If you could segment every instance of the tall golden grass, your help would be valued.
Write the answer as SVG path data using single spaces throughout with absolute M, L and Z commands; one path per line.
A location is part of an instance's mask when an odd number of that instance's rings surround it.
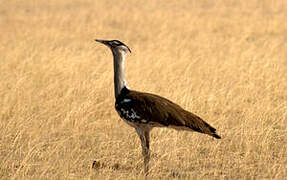
M 172 100 L 188 110 L 197 114 L 216 128 L 223 139 L 215 140 L 199 133 L 181 132 L 165 128 L 153 129 L 151 137 L 151 179 L 182 178 L 187 179 L 283 179 L 287 177 L 287 24 L 287 0 L 271 0 L 221 0 L 217 1 L 201 0 L 167 1 L 121 0 L 98 1 L 90 0 L 51 1 L 37 0 L 12 0 L 1 2 L 0 11 L 0 179 L 114 179 L 137 179 L 143 177 L 143 169 L 140 142 L 134 130 L 119 119 L 114 107 L 112 56 L 107 48 L 94 42 L 93 38 L 106 39 L 119 39 L 129 46 L 133 52 L 127 58 L 127 78 L 129 86 L 133 89 L 157 94 Z M 92 161 L 98 161 L 97 169 L 91 168 Z

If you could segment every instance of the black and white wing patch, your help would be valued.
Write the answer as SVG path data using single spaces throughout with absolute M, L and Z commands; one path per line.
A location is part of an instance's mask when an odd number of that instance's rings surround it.
M 135 105 L 134 107 L 134 103 L 132 99 L 128 98 L 125 98 L 118 102 L 116 102 L 115 107 L 117 111 L 121 118 L 125 119 L 126 120 L 135 123 L 146 123 L 149 122 L 142 117 L 141 116 L 139 112 L 138 113 Z

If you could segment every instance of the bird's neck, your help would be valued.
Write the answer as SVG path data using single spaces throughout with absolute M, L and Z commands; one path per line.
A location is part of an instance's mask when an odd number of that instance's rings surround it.
M 125 53 L 119 52 L 113 52 L 114 60 L 114 84 L 115 98 L 116 98 L 120 95 L 121 91 L 124 87 L 127 87 L 127 84 L 125 78 Z

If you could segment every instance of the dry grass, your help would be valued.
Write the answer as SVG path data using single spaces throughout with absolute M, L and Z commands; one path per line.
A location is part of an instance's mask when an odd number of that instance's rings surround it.
M 225 0 L 213 1 L 209 0 L 175 1 L 122 1 L 66 0 L 52 1 L 12 0 L 2 2 L 0 8 L 0 85 L 0 179 L 98 179 L 102 178 L 135 179 L 142 178 L 142 164 L 141 149 L 138 137 L 133 129 L 120 120 L 114 109 L 112 62 L 112 56 L 108 49 L 101 45 L 93 42 L 93 38 L 110 39 L 118 39 L 128 44 L 133 53 L 127 58 L 127 77 L 129 85 L 133 89 L 155 93 L 171 99 L 187 109 L 197 114 L 217 128 L 223 140 L 216 140 L 204 135 L 161 128 L 152 130 L 151 143 L 152 157 L 150 179 L 182 178 L 203 179 L 282 179 L 287 176 L 287 75 L 287 1 L 251 0 Z M 91 165 L 95 159 L 99 162 L 98 169 L 92 169 Z

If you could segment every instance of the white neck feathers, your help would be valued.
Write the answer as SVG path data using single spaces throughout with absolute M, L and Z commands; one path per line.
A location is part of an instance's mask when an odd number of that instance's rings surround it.
M 120 94 L 121 90 L 125 87 L 127 87 L 127 84 L 125 78 L 125 57 L 126 53 L 125 52 L 117 51 L 111 51 L 113 52 L 114 60 L 114 85 L 115 97 L 116 97 Z

